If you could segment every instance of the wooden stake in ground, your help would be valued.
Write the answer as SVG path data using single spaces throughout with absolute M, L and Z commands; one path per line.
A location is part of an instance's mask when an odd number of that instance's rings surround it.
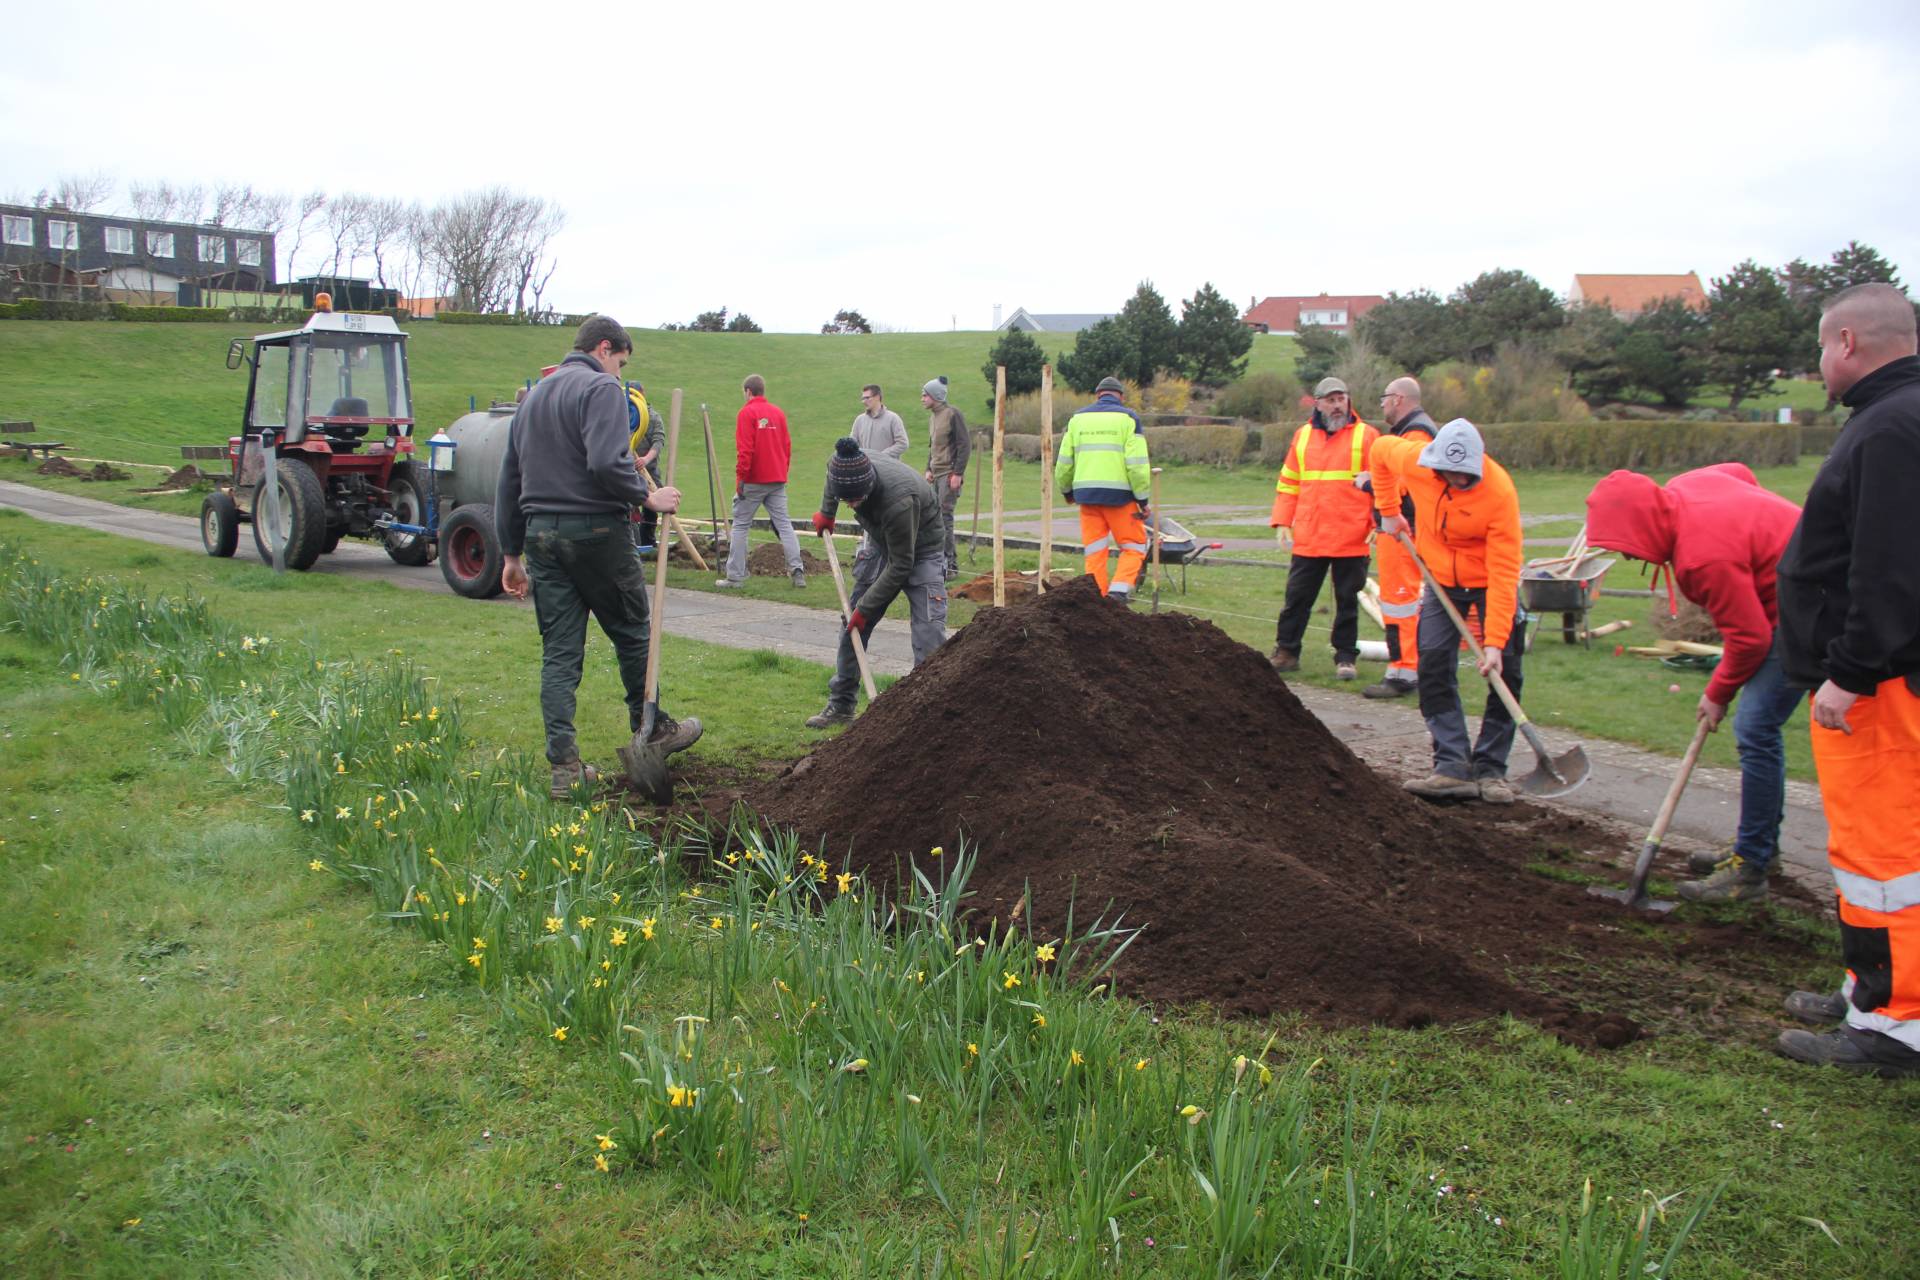
M 823 544 L 841 605 L 844 622 L 847 626 L 863 683 L 870 705 L 877 697 L 876 687 L 871 674 L 864 641 L 858 630 L 852 628 L 850 599 L 843 580 L 832 534 L 823 530 L 819 535 Z
M 976 470 L 975 497 L 972 521 L 972 532 L 969 543 L 968 559 L 969 563 L 973 562 L 977 553 L 981 499 L 981 487 L 978 481 Z M 972 428 L 969 428 L 971 438 L 977 439 L 973 432 Z
M 997 608 L 1005 605 L 1005 551 L 1003 525 L 1004 506 L 1003 495 L 1004 473 L 1004 429 L 1006 386 L 1006 370 L 1004 366 L 996 366 L 996 395 L 993 434 L 992 474 L 993 600 Z
M 1051 563 L 1053 494 L 1052 435 L 1053 415 L 1051 366 L 1043 363 L 1041 387 L 1041 524 L 1037 588 L 1041 594 L 1047 590 Z
M 1153 577 L 1152 607 L 1151 612 L 1157 614 L 1161 571 L 1161 545 L 1163 540 L 1152 527 L 1147 530 L 1151 544 L 1152 552 L 1151 573 Z M 1154 467 L 1150 471 L 1150 509 L 1156 525 L 1163 519 L 1158 486 L 1162 468 Z

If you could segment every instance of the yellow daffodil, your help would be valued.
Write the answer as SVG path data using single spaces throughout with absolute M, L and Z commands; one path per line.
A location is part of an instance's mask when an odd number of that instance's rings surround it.
M 652 941 L 655 935 L 655 918 L 647 917 L 642 920 L 641 929 L 643 940 Z
M 1084 1064 L 1085 1060 L 1083 1056 L 1077 1048 L 1070 1050 L 1070 1055 L 1069 1066 L 1079 1066 Z
M 628 934 L 624 929 L 616 927 L 610 932 L 610 941 L 613 946 L 624 946 L 627 940 Z
M 584 856 L 587 852 L 587 847 L 583 844 L 577 843 L 573 845 L 573 851 L 575 855 Z
M 726 855 L 726 861 L 733 866 L 737 866 L 740 860 L 740 856 L 738 852 L 731 852 Z
M 477 951 L 467 957 L 468 963 L 477 968 L 482 966 L 484 959 L 484 955 Z
M 1041 944 L 1036 949 L 1036 960 L 1041 963 L 1051 963 L 1055 958 L 1056 952 L 1053 944 Z
M 835 876 L 839 893 L 844 894 L 848 893 L 851 889 L 854 878 L 850 873 L 840 873 Z
M 326 870 L 326 866 L 324 862 L 318 859 L 310 860 L 309 866 L 311 871 L 319 872 Z
M 1011 989 L 1022 984 L 1019 977 L 1011 971 L 1003 971 L 1003 989 Z
M 845 1065 L 843 1070 L 848 1073 L 858 1074 L 865 1072 L 869 1064 L 868 1060 L 864 1058 L 858 1058 Z
M 1047 1019 L 1043 1013 L 1036 1012 L 1032 1018 L 1033 1025 L 1038 1028 L 1044 1029 L 1047 1024 Z
M 930 851 L 930 856 L 937 858 L 943 856 L 945 849 L 941 846 L 934 846 Z
M 582 832 L 582 827 L 577 822 L 568 824 L 566 833 L 570 836 L 579 836 Z
M 566 1026 L 557 1026 L 552 1033 L 552 1038 L 558 1042 L 566 1042 L 570 1028 Z
M 549 916 L 545 918 L 545 927 L 548 933 L 553 934 L 557 934 L 563 926 L 564 922 L 561 917 L 553 916 Z
M 967 1051 L 970 1057 L 979 1057 L 979 1050 L 977 1044 L 973 1042 L 969 1042 L 966 1046 Z
M 610 893 L 610 900 L 612 905 L 617 906 L 621 903 L 621 894 L 617 892 Z
M 483 950 L 487 947 L 487 943 L 485 939 L 480 937 L 473 937 L 473 946 L 475 950 Z
M 463 892 L 456 892 L 455 897 L 457 906 L 465 906 L 467 902 L 467 895 Z
M 714 916 L 710 918 L 710 928 L 713 930 L 721 930 L 724 926 L 723 918 L 719 916 Z
M 594 1166 L 597 1171 L 606 1172 L 610 1168 L 608 1160 L 604 1154 L 596 1154 L 593 1158 Z
M 596 917 L 582 914 L 576 917 L 576 923 L 582 929 L 590 929 L 596 921 Z
M 605 959 L 600 962 L 600 966 L 603 972 L 608 971 L 612 968 L 612 961 Z
M 1133 1070 L 1137 1071 L 1141 1071 L 1145 1070 L 1152 1060 L 1149 1058 L 1141 1058 L 1135 1062 Z
M 608 1134 L 596 1134 L 595 1139 L 598 1149 L 602 1151 L 617 1149 L 617 1144 Z
M 699 1090 L 670 1085 L 668 1089 L 670 1108 L 693 1107 L 699 1096 Z
M 346 820 L 351 818 L 351 808 L 344 806 L 336 807 L 336 820 Z
M 300 819 L 303 823 L 313 823 L 315 820 L 315 810 L 310 808 L 301 810 Z

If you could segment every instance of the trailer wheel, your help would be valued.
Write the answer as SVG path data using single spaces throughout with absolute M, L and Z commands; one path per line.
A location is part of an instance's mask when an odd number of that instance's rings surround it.
M 504 558 L 495 527 L 492 506 L 485 504 L 467 504 L 456 509 L 441 528 L 439 555 L 443 577 L 454 592 L 470 599 L 490 599 L 501 593 Z
M 223 491 L 211 493 L 203 502 L 200 520 L 203 545 L 208 555 L 219 558 L 233 557 L 238 547 L 239 521 L 237 505 L 231 495 Z
M 423 526 L 428 522 L 424 486 L 420 483 L 418 470 L 412 463 L 400 463 L 393 467 L 388 484 L 392 512 L 398 522 Z M 385 546 L 390 558 L 398 564 L 413 567 L 424 566 L 431 561 L 434 550 L 433 542 L 423 535 L 390 532 L 386 535 Z
M 312 567 L 320 554 L 326 520 L 325 497 L 319 478 L 310 466 L 294 458 L 279 458 L 275 463 L 281 511 L 281 527 L 278 532 L 284 543 L 286 568 L 303 572 Z M 266 532 L 267 520 L 263 482 L 255 491 L 252 502 L 254 542 L 263 561 L 271 566 L 273 558 Z

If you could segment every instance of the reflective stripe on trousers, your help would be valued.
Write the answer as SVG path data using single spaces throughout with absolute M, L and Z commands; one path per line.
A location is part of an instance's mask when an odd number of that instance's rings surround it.
M 1135 503 L 1122 505 L 1104 506 L 1084 504 L 1080 506 L 1081 534 L 1085 549 L 1084 564 L 1086 572 L 1093 576 L 1104 594 L 1110 587 L 1131 589 L 1144 565 L 1147 546 L 1145 524 Z M 1109 551 L 1117 544 L 1120 552 L 1117 570 L 1109 575 Z

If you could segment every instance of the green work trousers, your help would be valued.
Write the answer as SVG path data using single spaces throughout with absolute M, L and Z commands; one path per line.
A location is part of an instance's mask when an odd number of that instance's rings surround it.
M 635 551 L 624 512 L 599 514 L 532 514 L 528 518 L 525 560 L 543 646 L 540 697 L 550 764 L 568 763 L 579 757 L 574 725 L 577 691 L 582 676 L 588 617 L 596 619 L 614 647 L 629 712 L 629 731 L 637 731 L 642 722 L 649 647 L 649 605 L 642 563 Z

